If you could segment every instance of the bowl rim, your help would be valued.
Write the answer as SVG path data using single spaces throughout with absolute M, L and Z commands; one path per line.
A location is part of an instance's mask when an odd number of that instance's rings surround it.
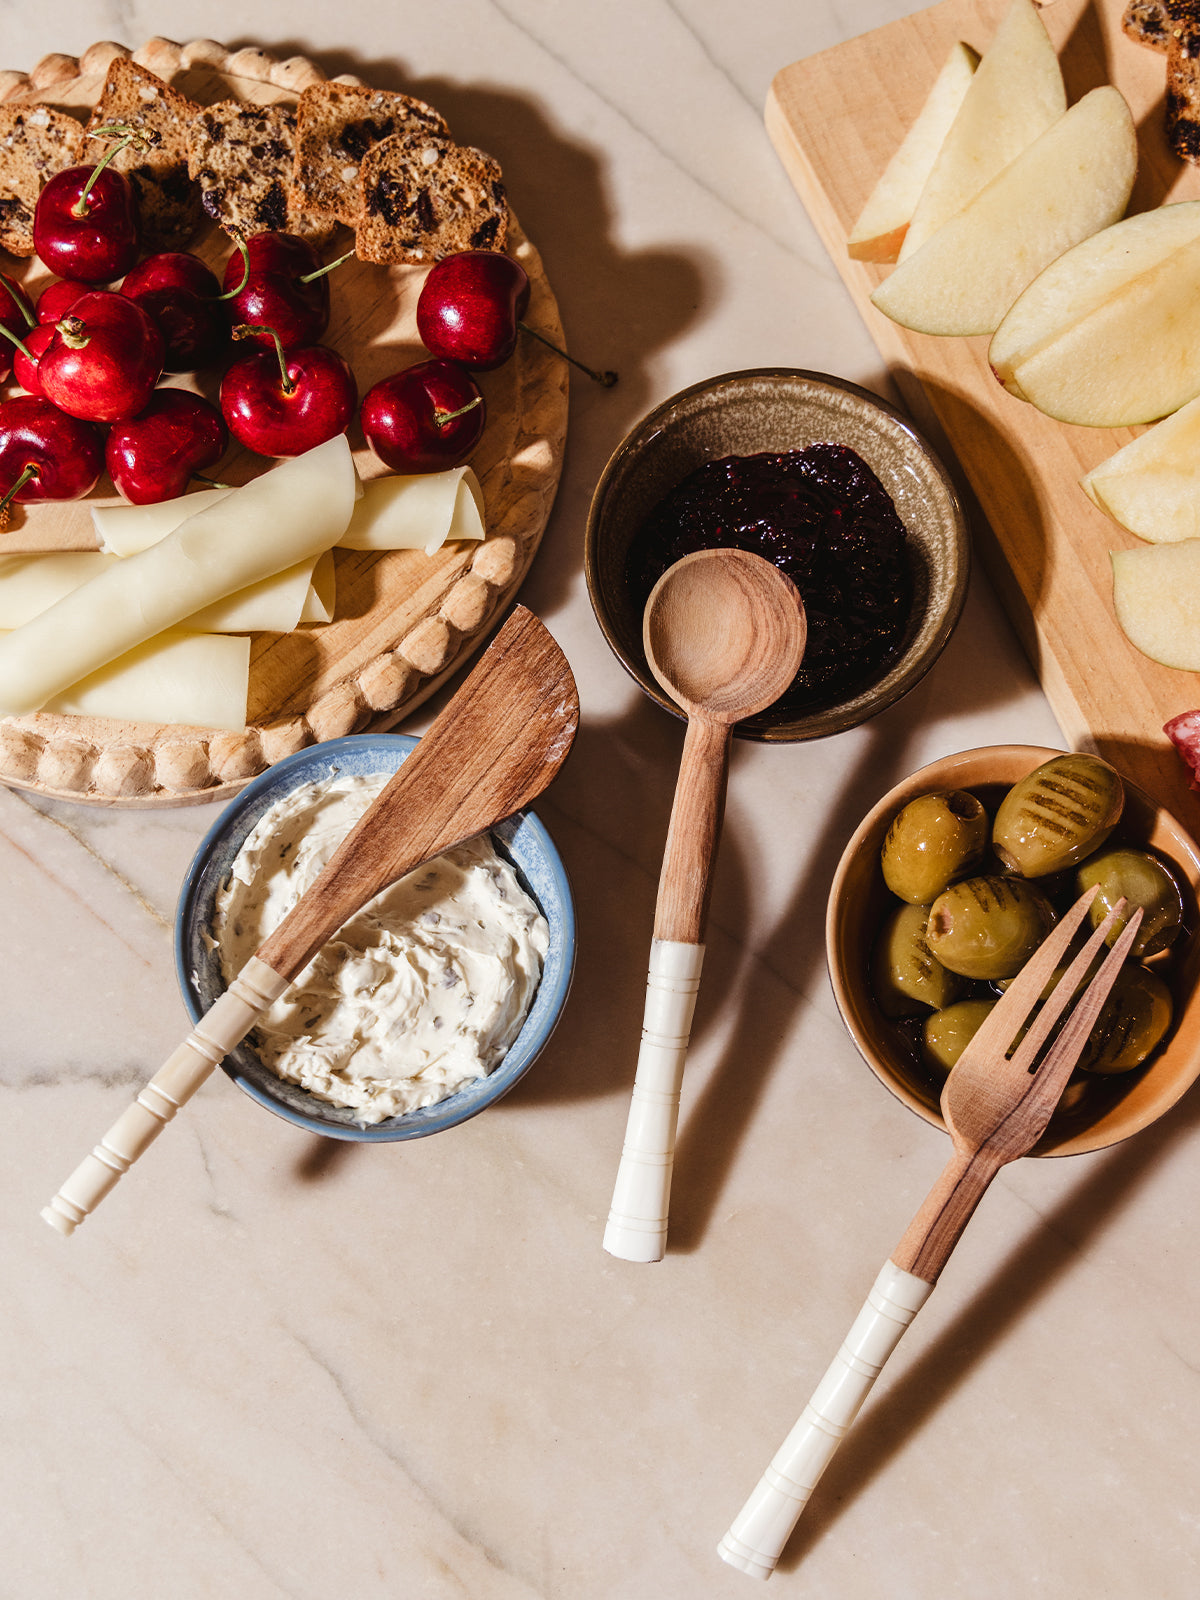
M 893 1096 L 931 1126 L 948 1132 L 939 1111 L 920 1098 L 886 1068 L 859 1018 L 859 1007 L 844 978 L 844 922 L 847 905 L 846 881 L 864 847 L 904 803 L 920 794 L 947 788 L 1006 783 L 1005 777 L 967 776 L 956 780 L 955 771 L 969 772 L 982 760 L 1005 756 L 1014 762 L 1027 760 L 1026 772 L 1067 751 L 1034 745 L 1007 744 L 978 747 L 933 759 L 891 787 L 865 814 L 843 849 L 831 883 L 825 918 L 826 966 L 834 998 L 845 1027 L 864 1062 Z M 1030 1155 L 1063 1156 L 1092 1152 L 1114 1146 L 1159 1119 L 1179 1101 L 1200 1075 L 1200 1047 L 1194 1051 L 1191 1072 L 1181 1072 L 1120 1132 L 1104 1134 L 1112 1111 L 1087 1128 L 1052 1141 L 1045 1135 Z M 1116 768 L 1126 792 L 1151 817 L 1167 823 L 1184 847 L 1189 888 L 1200 900 L 1200 845 L 1169 810 Z M 1200 982 L 1195 981 L 1200 952 L 1200 930 L 1195 929 L 1188 967 L 1193 979 L 1189 1002 L 1200 1006 Z M 1177 867 L 1186 865 L 1172 857 Z
M 877 682 L 839 706 L 812 714 L 822 724 L 810 732 L 734 726 L 734 736 L 764 743 L 794 743 L 844 732 L 890 707 L 914 688 L 938 660 L 959 621 L 967 596 L 971 566 L 970 528 L 962 500 L 940 454 L 911 419 L 890 402 L 854 382 L 807 368 L 757 367 L 729 371 L 704 378 L 668 396 L 634 423 L 613 449 L 592 494 L 585 526 L 584 574 L 592 611 L 613 656 L 644 693 L 672 716 L 682 720 L 685 714 L 650 674 L 629 658 L 611 625 L 598 577 L 599 526 L 614 479 L 623 461 L 643 434 L 648 443 L 655 435 L 663 418 L 682 402 L 728 385 L 746 384 L 766 379 L 801 383 L 817 389 L 848 395 L 887 418 L 924 454 L 944 492 L 954 537 L 957 571 L 945 610 L 925 652 L 881 694 Z
M 237 1058 L 243 1044 L 223 1059 L 222 1069 L 251 1099 L 294 1125 L 323 1136 L 356 1142 L 391 1142 L 426 1136 L 465 1122 L 502 1098 L 526 1073 L 551 1038 L 562 1015 L 572 985 L 576 956 L 576 920 L 573 894 L 564 863 L 547 829 L 532 810 L 523 810 L 489 830 L 545 915 L 545 909 L 511 856 L 509 846 L 518 831 L 527 833 L 538 845 L 556 893 L 561 939 L 550 946 L 535 996 L 516 1039 L 492 1071 L 439 1101 L 371 1124 L 329 1120 L 328 1112 L 338 1110 L 293 1084 L 286 1087 L 314 1105 L 311 1114 L 285 1102 L 249 1076 Z M 177 979 L 192 1024 L 205 1013 L 191 970 L 189 935 L 205 874 L 217 846 L 236 838 L 238 849 L 258 819 L 291 786 L 289 776 L 322 761 L 335 769 L 340 757 L 364 754 L 371 747 L 386 757 L 397 756 L 396 768 L 417 745 L 418 737 L 406 734 L 378 733 L 349 735 L 311 745 L 275 763 L 248 783 L 222 810 L 200 842 L 184 876 L 176 906 L 172 941 Z M 259 1063 L 268 1080 L 274 1075 Z M 396 770 L 385 765 L 375 770 Z

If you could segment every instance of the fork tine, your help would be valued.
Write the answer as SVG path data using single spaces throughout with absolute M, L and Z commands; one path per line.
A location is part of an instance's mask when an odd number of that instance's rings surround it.
M 1087 914 L 1098 890 L 1094 886 L 1080 897 L 1029 959 L 970 1041 L 964 1054 L 974 1057 L 983 1053 L 1005 1054 L 1022 1024 L 1027 1018 Z
M 1126 903 L 1123 896 L 1093 932 L 1085 945 L 1068 967 L 1037 1013 L 1027 1033 L 1012 1057 L 1013 1071 L 1032 1070 L 1031 1064 L 1057 1021 L 1069 1005 L 1094 958 L 1123 913 Z M 1131 919 L 1135 926 L 1141 922 L 1141 911 L 1139 907 Z
M 1142 919 L 1141 907 L 1134 912 L 1086 990 L 1068 1016 L 1058 1036 L 1050 1047 L 1037 1070 L 1035 1100 L 1048 1102 L 1045 1115 L 1048 1120 L 1074 1067 L 1133 942 Z

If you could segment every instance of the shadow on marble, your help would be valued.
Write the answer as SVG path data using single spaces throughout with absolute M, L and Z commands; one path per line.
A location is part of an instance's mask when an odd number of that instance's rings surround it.
M 824 1475 L 778 1566 L 780 1571 L 795 1571 L 813 1549 L 995 1347 L 1028 1315 L 1037 1314 L 1038 1304 L 1064 1274 L 1077 1265 L 1081 1254 L 1099 1249 L 1104 1229 L 1136 1196 L 1138 1190 L 1173 1147 L 1200 1130 L 1200 1096 L 1193 1091 L 1159 1122 L 1110 1152 L 1089 1159 L 1086 1172 L 1074 1190 L 1054 1208 L 1031 1222 L 1029 1235 L 997 1268 L 988 1281 L 912 1365 L 866 1407 Z M 981 1418 L 979 1448 L 986 1448 L 986 1425 Z M 1021 1416 L 1021 1396 L 1012 1396 L 1014 1412 Z M 937 1162 L 931 1162 L 929 1181 L 937 1177 Z M 951 1282 L 938 1295 L 955 1293 Z

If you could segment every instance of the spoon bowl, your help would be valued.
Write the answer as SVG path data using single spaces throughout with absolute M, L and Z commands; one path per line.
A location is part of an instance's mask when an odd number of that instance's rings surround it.
M 803 605 L 794 585 L 783 573 L 758 557 L 736 549 L 706 549 L 686 556 L 665 572 L 651 592 L 644 615 L 643 642 L 648 665 L 657 682 L 687 714 L 705 714 L 716 722 L 732 724 L 766 709 L 783 694 L 798 672 L 806 646 L 807 626 Z

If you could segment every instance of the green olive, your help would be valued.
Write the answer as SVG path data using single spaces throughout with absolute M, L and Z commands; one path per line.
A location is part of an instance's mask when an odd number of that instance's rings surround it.
M 1141 958 L 1165 949 L 1181 931 L 1183 919 L 1183 898 L 1178 881 L 1166 865 L 1157 857 L 1145 851 L 1126 848 L 1114 848 L 1091 857 L 1080 866 L 1076 875 L 1078 894 L 1097 884 L 1099 889 L 1090 911 L 1091 926 L 1096 927 L 1123 895 L 1127 901 L 1129 912 L 1139 905 L 1143 908 L 1143 919 L 1130 953 L 1134 958 Z M 1123 917 L 1114 927 L 1107 940 L 1111 946 L 1125 922 Z
M 884 842 L 881 859 L 883 875 L 889 889 L 901 899 L 914 904 L 929 905 L 952 881 L 967 874 L 982 861 L 988 842 L 988 819 L 978 798 L 962 790 L 927 794 L 911 801 L 894 817 Z
M 1162 1040 L 1171 1024 L 1173 1007 L 1171 995 L 1163 979 L 1146 967 L 1135 966 L 1122 968 L 1095 1024 L 1079 1065 L 1090 1073 L 1111 1074 L 1128 1071 L 1142 1064 Z
M 968 978 L 996 980 L 1013 976 L 1041 943 L 1054 924 L 1055 914 L 1050 903 L 1037 888 L 1021 879 L 983 876 L 964 880 L 942 892 L 930 909 L 926 935 L 930 951 L 943 966 Z
M 923 1032 L 923 1055 L 929 1065 L 947 1074 L 955 1064 L 987 1016 L 998 1002 L 985 999 L 965 999 L 934 1012 L 926 1019 Z
M 1102 845 L 1118 821 L 1123 808 L 1124 794 L 1120 777 L 1108 763 L 1088 754 L 1071 754 L 1052 758 L 1013 786 L 999 806 L 993 826 L 993 844 L 1004 866 L 1026 877 L 1040 877 L 1078 863 Z
M 942 966 L 931 954 L 926 939 L 927 907 L 904 904 L 898 907 L 886 921 L 875 949 L 873 965 L 873 986 L 876 998 L 885 1014 L 891 1017 L 915 1015 L 925 1008 L 939 1008 L 953 1000 L 962 988 L 961 981 Z

